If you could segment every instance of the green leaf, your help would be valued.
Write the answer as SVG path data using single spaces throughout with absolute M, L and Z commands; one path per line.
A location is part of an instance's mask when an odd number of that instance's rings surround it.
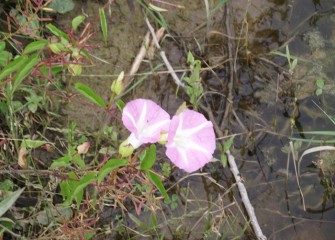
M 118 99 L 115 103 L 121 112 L 122 112 L 124 107 L 125 107 L 126 104 L 120 99 Z
M 69 39 L 67 34 L 59 29 L 55 26 L 51 24 L 47 24 L 46 27 L 56 36 L 61 37 L 67 40 Z
M 72 0 L 53 0 L 48 6 L 48 7 L 53 9 L 59 13 L 63 14 L 72 10 L 73 10 L 74 6 L 74 4 Z
M 164 198 L 169 199 L 169 197 L 163 184 L 160 179 L 160 177 L 153 173 L 149 171 L 146 172 L 147 176 L 157 188 L 163 196 Z
M 57 159 L 51 164 L 50 168 L 53 169 L 57 167 L 65 167 L 70 165 L 70 161 L 72 158 L 72 156 L 68 155 L 65 156 Z
M 48 43 L 48 41 L 46 40 L 38 40 L 40 41 L 36 41 L 31 43 L 26 46 L 23 52 L 23 54 L 27 54 L 44 48 Z
M 147 170 L 151 168 L 154 164 L 156 160 L 156 146 L 155 144 L 151 144 L 150 147 L 145 150 L 145 154 L 143 159 L 142 160 L 140 165 L 140 169 L 145 170 Z
M 227 165 L 228 160 L 226 155 L 223 151 L 223 153 L 221 153 L 220 159 L 223 167 L 224 169 Z
M 80 155 L 81 154 L 75 154 L 73 157 L 73 162 L 75 163 L 82 168 L 86 167 L 85 166 L 85 163 Z
M 84 188 L 94 181 L 96 180 L 96 174 L 94 173 L 89 173 L 83 177 L 79 182 L 76 182 L 76 183 L 70 194 L 70 195 L 65 204 L 71 204 L 72 200 L 75 198 L 77 202 L 77 204 L 80 204 L 81 199 Z
M 82 83 L 77 83 L 76 82 L 75 87 L 79 92 L 90 100 L 94 103 L 103 108 L 106 108 L 106 105 L 102 98 L 95 93 L 91 88 L 86 85 Z
M 124 159 L 112 159 L 108 161 L 100 170 L 97 177 L 98 181 L 98 185 L 100 185 L 103 179 L 113 170 L 120 167 L 127 166 L 128 164 L 128 162 Z
M 135 223 L 138 227 L 145 228 L 148 226 L 134 215 L 130 213 L 128 213 L 129 218 Z
M 29 57 L 28 61 L 25 62 L 24 66 L 20 69 L 19 69 L 14 78 L 13 86 L 12 89 L 12 93 L 14 93 L 16 89 L 21 83 L 32 71 L 35 65 L 36 66 L 39 62 L 39 56 L 38 54 L 34 54 Z
M 24 140 L 23 140 L 21 144 L 21 148 L 37 148 L 47 143 L 46 141 L 38 140 L 34 140 L 26 139 Z
M 9 209 L 10 209 L 15 202 L 22 193 L 24 190 L 24 188 L 22 188 L 5 196 L 3 200 L 0 203 L 0 217 Z
M 223 152 L 226 153 L 231 147 L 233 143 L 234 137 L 233 135 L 232 137 L 228 138 L 229 139 L 225 142 Z
M 48 75 L 50 74 L 51 71 L 51 74 L 56 74 L 62 71 L 63 69 L 64 71 L 64 67 L 62 66 L 42 66 L 41 65 L 40 70 L 43 73 L 41 74 Z
M 0 73 L 0 83 L 2 79 L 12 73 L 18 69 L 28 61 L 28 57 L 26 56 L 19 56 L 9 63 Z
M 150 3 L 148 4 L 149 8 L 150 9 L 157 12 L 164 12 L 168 11 L 168 10 L 158 7 Z
M 322 88 L 318 88 L 315 92 L 316 96 L 318 96 L 322 95 L 323 89 Z
M 5 49 L 6 43 L 4 41 L 0 41 L 0 52 L 4 50 Z
M 99 12 L 100 18 L 101 27 L 103 35 L 103 40 L 104 38 L 105 43 L 107 43 L 107 22 L 104 9 L 103 8 L 99 8 Z
M 84 15 L 80 15 L 76 17 L 72 20 L 72 28 L 75 32 L 76 31 L 79 25 L 84 21 L 86 17 Z
M 7 51 L 2 51 L 4 52 L 0 52 L 0 66 L 4 67 L 7 66 L 8 62 L 12 59 L 12 55 L 11 53 Z
M 324 81 L 321 79 L 317 79 L 316 81 L 316 85 L 317 87 L 322 89 L 324 86 Z

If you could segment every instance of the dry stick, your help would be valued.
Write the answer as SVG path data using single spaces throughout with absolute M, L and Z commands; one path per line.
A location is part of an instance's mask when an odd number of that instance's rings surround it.
M 233 174 L 235 180 L 237 184 L 242 201 L 245 207 L 250 220 L 251 225 L 253 228 L 256 235 L 257 239 L 261 240 L 265 240 L 267 239 L 265 235 L 263 234 L 258 222 L 255 214 L 254 209 L 249 199 L 247 191 L 244 185 L 234 158 L 231 154 L 229 150 L 225 153 L 227 154 L 230 170 Z M 224 145 L 224 134 L 215 121 L 214 115 L 213 114 L 210 108 L 209 108 L 202 105 L 201 106 L 208 114 L 208 116 L 210 120 L 213 124 L 215 130 L 218 136 L 221 140 L 222 145 Z
M 147 17 L 145 20 L 150 32 L 151 32 L 152 37 L 157 49 L 160 51 L 160 55 L 170 74 L 177 85 L 184 88 L 185 86 L 185 84 L 181 82 L 181 81 L 177 75 L 176 74 L 173 68 L 169 62 L 164 51 L 162 50 L 156 37 L 156 35 L 154 30 Z

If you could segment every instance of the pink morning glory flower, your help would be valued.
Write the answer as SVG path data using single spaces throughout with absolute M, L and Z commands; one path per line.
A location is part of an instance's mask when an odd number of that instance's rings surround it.
M 170 118 L 169 114 L 165 111 L 158 105 L 151 100 L 143 99 L 137 99 L 127 103 L 123 110 L 122 117 L 122 121 L 125 126 L 131 133 L 128 139 L 128 143 L 132 145 L 136 150 L 139 146 L 144 143 L 154 143 L 158 142 L 161 136 L 161 133 L 165 133 L 169 130 Z
M 170 124 L 170 128 L 169 128 L 166 154 L 171 161 L 178 167 L 190 173 L 199 169 L 211 160 L 216 146 L 215 141 L 215 135 L 212 123 L 205 118 L 202 114 L 192 110 L 186 110 L 181 113 L 173 117 Z

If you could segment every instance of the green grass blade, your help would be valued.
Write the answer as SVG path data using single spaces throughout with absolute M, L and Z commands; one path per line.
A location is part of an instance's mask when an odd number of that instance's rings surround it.
M 83 95 L 91 101 L 101 107 L 104 108 L 106 107 L 106 105 L 102 98 L 95 93 L 91 88 L 86 85 L 82 83 L 76 83 L 75 86 L 76 89 Z
M 21 69 L 19 69 L 16 75 L 15 75 L 13 84 L 12 93 L 14 93 L 17 88 L 27 76 L 31 73 L 33 69 L 39 62 L 39 56 L 38 54 L 34 54 L 30 56 Z
M 104 9 L 102 8 L 100 8 L 99 11 L 100 19 L 101 27 L 103 35 L 104 42 L 107 43 L 107 22 Z

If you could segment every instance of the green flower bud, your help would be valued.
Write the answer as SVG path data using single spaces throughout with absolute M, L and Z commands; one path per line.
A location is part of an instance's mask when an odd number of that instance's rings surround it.
M 120 144 L 119 149 L 119 153 L 120 153 L 122 157 L 127 157 L 131 155 L 133 154 L 131 153 L 133 153 L 135 149 L 134 148 L 130 143 L 129 145 L 128 139 L 126 140 Z
M 166 132 L 162 132 L 159 140 L 158 143 L 161 144 L 165 145 L 167 143 L 168 137 L 168 133 Z
M 124 75 L 124 71 L 122 71 L 119 75 L 117 79 L 118 80 L 114 80 L 111 86 L 111 91 L 117 95 L 118 95 L 122 92 L 123 88 L 123 81 Z

